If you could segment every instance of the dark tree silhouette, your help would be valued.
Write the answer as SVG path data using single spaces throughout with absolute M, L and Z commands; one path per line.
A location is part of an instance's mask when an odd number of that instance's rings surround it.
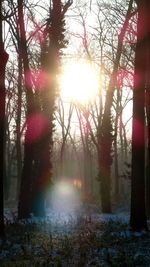
M 149 25 L 148 18 L 150 9 L 150 5 L 146 3 L 149 1 L 137 1 L 138 10 L 137 31 L 137 41 L 135 55 L 135 68 L 134 79 L 133 102 L 133 116 L 132 139 L 132 169 L 131 192 L 131 214 L 130 221 L 131 229 L 134 231 L 148 230 L 146 214 L 145 201 L 145 94 L 146 84 L 147 62 L 148 51 L 147 48 L 147 43 L 149 32 L 147 29 L 148 23 Z
M 147 35 L 146 42 L 147 56 L 146 60 L 147 64 L 146 79 L 146 109 L 147 127 L 147 149 L 146 168 L 146 206 L 147 214 L 150 218 L 150 22 L 149 17 L 150 7 L 150 3 L 148 0 L 146 9 L 147 13 L 146 17 L 147 21 L 146 23 L 147 29 L 146 28 Z
M 2 36 L 2 1 L 0 1 L 0 238 L 4 239 L 3 238 L 5 237 L 4 226 L 4 221 L 3 194 L 4 172 L 5 166 L 5 121 L 5 94 L 6 96 L 5 87 L 5 68 L 7 63 L 8 57 L 8 55 L 5 50 Z
M 42 75 L 42 82 L 38 84 L 40 90 L 32 90 L 32 81 L 30 81 L 31 87 L 30 89 L 26 80 L 26 75 L 31 72 L 28 60 L 28 55 L 25 31 L 23 11 L 23 0 L 18 0 L 18 14 L 22 47 L 22 56 L 24 67 L 27 102 L 27 117 L 24 152 L 24 160 L 21 185 L 19 204 L 18 212 L 19 218 L 28 218 L 32 212 L 36 216 L 45 216 L 45 193 L 51 181 L 52 169 L 52 150 L 53 142 L 54 120 L 55 101 L 57 90 L 56 76 L 58 72 L 59 61 L 62 47 L 63 49 L 66 45 L 64 33 L 64 23 L 65 25 L 64 17 L 67 10 L 72 3 L 72 1 L 68 1 L 63 6 L 60 0 L 52 1 L 51 9 L 47 19 L 43 33 L 43 41 L 41 47 L 41 51 L 39 75 Z M 32 137 L 36 131 L 40 133 L 33 140 Z
M 35 164 L 35 176 L 34 174 L 35 184 L 33 190 L 33 213 L 37 216 L 45 216 L 44 211 L 45 193 L 49 186 L 51 181 L 52 171 L 52 162 L 51 164 L 53 142 L 54 120 L 55 100 L 57 92 L 56 75 L 58 72 L 59 59 L 60 50 L 65 47 L 64 38 L 63 31 L 64 33 L 64 17 L 62 14 L 62 4 L 60 0 L 56 1 L 52 1 L 52 5 L 51 10 L 44 32 L 44 41 L 41 48 L 41 69 L 44 74 L 45 78 L 44 85 L 39 95 L 40 99 L 40 105 L 38 106 L 38 110 L 42 114 L 44 121 L 44 132 L 36 143 Z
M 32 181 L 32 173 L 34 166 L 34 144 L 33 142 L 29 142 L 29 137 L 31 134 L 33 130 L 33 126 L 30 122 L 29 119 L 32 114 L 34 114 L 34 96 L 31 84 L 32 84 L 32 81 L 28 82 L 28 76 L 27 76 L 30 72 L 29 60 L 28 55 L 25 27 L 23 8 L 23 2 L 22 0 L 18 0 L 18 24 L 20 39 L 19 54 L 20 52 L 23 64 L 23 65 L 25 81 L 24 80 L 26 93 L 27 108 L 26 117 L 27 115 L 26 128 L 25 138 L 24 145 L 24 161 L 21 180 L 21 184 L 19 200 L 18 213 L 19 218 L 26 218 L 30 216 L 31 211 Z

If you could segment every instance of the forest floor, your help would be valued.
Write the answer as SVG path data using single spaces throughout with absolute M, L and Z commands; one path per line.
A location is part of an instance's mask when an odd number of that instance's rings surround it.
M 127 267 L 150 266 L 150 235 L 146 234 L 130 233 L 128 225 L 129 217 L 129 213 L 121 213 L 109 215 L 98 214 L 95 210 L 88 213 L 86 208 L 78 213 L 67 214 L 63 213 L 57 213 L 49 209 L 46 218 L 40 220 L 32 217 L 29 221 L 18 221 L 15 215 L 8 210 L 6 210 L 6 225 L 7 241 L 0 244 L 0 267 L 65 267 L 82 267 L 86 266 L 105 267 L 109 266 L 120 267 Z

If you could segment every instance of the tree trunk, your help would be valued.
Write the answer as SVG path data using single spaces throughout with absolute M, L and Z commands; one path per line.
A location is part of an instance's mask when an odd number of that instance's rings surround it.
M 49 188 L 51 183 L 52 171 L 52 158 L 53 140 L 54 122 L 54 118 L 55 102 L 57 85 L 56 80 L 56 76 L 58 73 L 59 60 L 60 52 L 61 48 L 65 48 L 64 37 L 63 33 L 64 31 L 64 14 L 71 3 L 69 0 L 62 11 L 62 4 L 60 0 L 53 0 L 52 2 L 53 4 L 50 12 L 45 31 L 47 35 L 45 40 L 45 44 L 43 41 L 43 49 L 41 55 L 41 66 L 42 72 L 45 72 L 46 80 L 40 96 L 41 100 L 41 110 L 44 121 L 44 128 L 45 130 L 36 145 L 37 147 L 35 154 L 35 170 L 37 167 L 38 173 L 38 177 L 34 176 L 35 182 L 33 192 L 33 199 L 32 197 L 33 205 L 33 211 L 36 216 L 44 216 L 45 196 L 46 192 Z
M 16 200 L 18 200 L 19 196 L 20 185 L 21 183 L 21 179 L 22 161 L 22 157 L 21 140 L 21 115 L 22 97 L 22 61 L 20 53 L 18 56 L 18 92 L 17 97 L 18 95 L 17 104 L 17 110 L 16 127 L 16 147 L 17 165 L 17 189 Z
M 146 15 L 147 21 L 147 40 L 146 44 L 147 48 L 147 64 L 146 81 L 146 116 L 147 120 L 146 131 L 146 204 L 147 214 L 150 218 L 150 24 L 149 17 L 150 7 L 150 3 L 147 3 L 146 9 L 147 13 L 147 17 Z
M 133 114 L 132 137 L 132 157 L 131 196 L 131 206 L 130 225 L 132 230 L 135 231 L 147 230 L 148 228 L 147 226 L 145 202 L 145 109 L 144 111 L 145 103 L 145 85 L 146 63 L 146 57 L 147 55 L 145 47 L 146 42 L 146 36 L 143 36 L 146 24 L 144 4 L 143 1 L 138 7 L 137 37 L 137 42 L 135 54 L 135 68 L 134 79 L 133 102 Z
M 118 202 L 119 200 L 119 184 L 120 186 L 119 179 L 119 172 L 118 155 L 118 146 L 117 142 L 118 132 L 118 125 L 120 110 L 121 97 L 120 92 L 120 88 L 117 88 L 117 96 L 116 113 L 115 123 L 114 132 L 114 173 L 115 177 L 114 182 L 114 193 L 115 201 Z
M 21 218 L 26 218 L 30 217 L 31 210 L 32 188 L 33 183 L 32 179 L 32 175 L 34 167 L 34 150 L 35 144 L 33 140 L 32 139 L 33 131 L 35 131 L 35 126 L 36 120 L 34 120 L 34 97 L 31 84 L 32 84 L 31 79 L 29 83 L 30 71 L 28 56 L 27 45 L 26 37 L 24 20 L 23 7 L 23 2 L 22 0 L 18 0 L 18 22 L 20 33 L 20 35 L 21 51 L 20 51 L 23 63 L 25 80 L 26 97 L 27 103 L 27 109 L 26 118 L 27 116 L 26 125 L 26 129 L 24 145 L 24 156 L 22 173 L 20 189 L 20 192 L 18 208 L 18 217 Z
M 8 55 L 4 49 L 4 46 L 2 38 L 2 1 L 0 1 L 0 57 L 1 61 L 0 68 L 0 238 L 3 239 L 5 238 L 4 223 L 4 206 L 3 189 L 5 169 L 5 143 L 4 145 L 5 137 L 5 93 L 6 95 L 5 88 L 5 69 L 8 59 Z

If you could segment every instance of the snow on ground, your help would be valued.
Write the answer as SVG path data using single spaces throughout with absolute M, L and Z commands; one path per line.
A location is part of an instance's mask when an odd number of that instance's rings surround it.
M 46 211 L 46 217 L 40 219 L 35 217 L 31 215 L 31 219 L 28 219 L 28 222 L 33 223 L 31 222 L 40 223 L 43 221 L 46 221 L 55 225 L 56 224 L 60 225 L 75 222 L 81 217 L 89 219 L 96 222 L 110 222 L 108 221 L 127 223 L 129 222 L 129 216 L 130 218 L 129 212 L 125 211 L 126 212 L 117 212 L 109 214 L 103 214 L 99 212 L 93 212 L 91 207 L 90 205 L 89 210 L 82 205 L 78 205 L 78 206 L 73 207 L 73 209 L 66 210 L 56 210 L 53 208 L 47 208 Z M 10 209 L 6 208 L 4 218 L 5 216 L 5 221 L 7 224 L 12 223 L 17 220 L 17 212 L 15 211 L 11 211 Z
M 12 212 L 8 209 L 5 210 L 5 218 L 7 226 L 7 242 L 2 246 L 0 246 L 0 266 L 4 267 L 25 266 L 42 267 L 40 266 L 54 267 L 58 266 L 67 267 L 88 266 L 103 267 L 112 266 L 129 267 L 150 266 L 150 236 L 138 236 L 132 235 L 128 229 L 129 216 L 129 212 L 123 212 L 108 214 L 102 214 L 98 212 L 99 208 L 91 205 L 89 206 L 84 206 L 77 202 L 72 208 L 69 204 L 67 210 L 61 209 L 55 206 L 47 208 L 47 214 L 45 218 L 38 219 L 33 216 L 28 220 L 17 221 L 16 213 Z M 25 265 L 18 265 L 23 260 Z M 13 258 L 14 265 L 10 264 Z

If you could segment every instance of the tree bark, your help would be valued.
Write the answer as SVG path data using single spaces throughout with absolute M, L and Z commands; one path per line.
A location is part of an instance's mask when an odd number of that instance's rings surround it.
M 25 82 L 25 83 L 27 106 L 26 119 L 27 117 L 26 124 L 26 128 L 24 146 L 24 156 L 22 173 L 20 189 L 19 201 L 18 208 L 18 217 L 21 218 L 26 218 L 30 217 L 31 209 L 32 184 L 33 186 L 32 176 L 34 165 L 34 146 L 35 146 L 34 142 L 30 141 L 35 125 L 32 124 L 35 124 L 30 122 L 30 119 L 33 114 L 34 117 L 34 97 L 31 84 L 32 84 L 31 79 L 29 83 L 30 75 L 30 71 L 28 55 L 25 28 L 23 9 L 23 2 L 22 0 L 18 0 L 18 22 L 20 34 L 20 46 L 21 50 L 18 52 L 22 54 L 21 55 L 21 56 L 23 63 Z
M 146 165 L 146 206 L 147 214 L 150 218 L 150 23 L 149 19 L 150 7 L 150 2 L 146 3 L 146 9 L 147 13 L 146 18 L 146 25 L 147 29 L 146 30 L 147 34 L 146 43 L 147 57 L 146 61 L 147 65 L 146 78 L 146 117 L 147 121 L 146 122 Z
M 21 55 L 19 53 L 18 58 L 18 92 L 17 97 L 18 95 L 17 104 L 17 109 L 16 126 L 16 148 L 17 166 L 17 190 L 16 199 L 17 201 L 19 197 L 19 193 L 21 181 L 22 161 L 22 155 L 21 138 L 21 116 L 22 98 L 22 63 Z
M 132 230 L 135 231 L 147 230 L 148 228 L 147 223 L 145 203 L 145 109 L 144 111 L 145 105 L 145 89 L 146 67 L 146 61 L 147 53 L 145 45 L 146 45 L 146 38 L 145 34 L 146 20 L 145 16 L 146 14 L 145 4 L 144 1 L 138 5 L 138 10 L 137 33 L 137 42 L 135 54 L 135 69 L 134 78 L 133 101 L 133 114 L 132 137 L 132 162 L 131 185 L 131 206 L 130 225 Z
M 42 115 L 44 119 L 44 129 L 45 129 L 44 133 L 41 137 L 36 144 L 35 153 L 35 165 L 34 169 L 39 171 L 36 177 L 34 174 L 34 179 L 33 200 L 33 213 L 37 216 L 44 216 L 45 195 L 50 186 L 51 182 L 52 172 L 52 155 L 53 143 L 54 121 L 55 101 L 57 93 L 57 86 L 56 77 L 58 73 L 59 62 L 61 50 L 63 48 L 65 48 L 64 31 L 64 15 L 68 8 L 71 4 L 71 1 L 67 1 L 63 8 L 60 0 L 53 0 L 52 2 L 53 4 L 49 16 L 45 30 L 46 36 L 41 55 L 41 69 L 45 74 L 46 79 L 40 95 L 41 105 L 41 109 Z
M 119 199 L 119 195 L 120 191 L 119 189 L 120 185 L 119 176 L 119 172 L 118 155 L 118 146 L 117 142 L 118 132 L 118 123 L 119 119 L 120 103 L 120 94 L 119 89 L 121 88 L 118 88 L 117 91 L 117 96 L 116 113 L 114 134 L 115 138 L 114 136 L 114 173 L 115 177 L 114 182 L 114 196 L 116 203 Z
M 5 169 L 5 99 L 6 95 L 5 86 L 5 70 L 8 59 L 8 55 L 5 50 L 2 36 L 2 1 L 0 1 L 0 57 L 1 61 L 0 66 L 0 238 L 3 239 L 5 238 L 4 223 L 4 204 L 3 189 Z

